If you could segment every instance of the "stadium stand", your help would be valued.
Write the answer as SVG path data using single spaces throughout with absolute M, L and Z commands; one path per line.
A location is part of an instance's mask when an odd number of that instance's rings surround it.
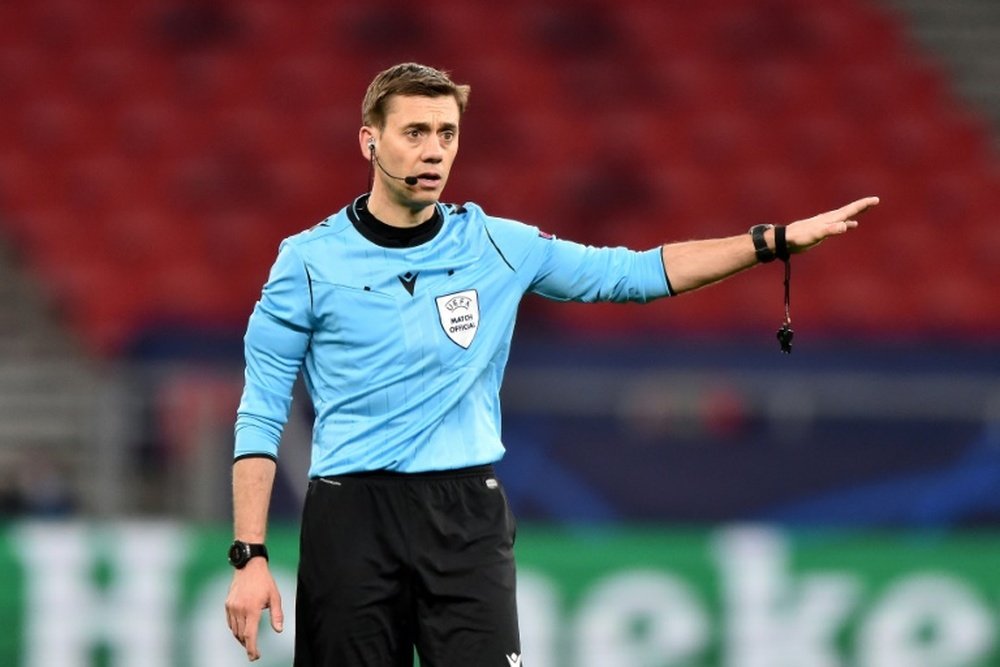
M 760 220 L 789 220 L 874 192 L 884 199 L 876 220 L 833 253 L 796 261 L 797 322 L 828 335 L 934 337 L 945 331 L 979 339 L 1000 333 L 1000 313 L 991 294 L 1000 248 L 996 222 L 1000 174 L 987 123 L 956 96 L 945 73 L 908 36 L 898 15 L 866 2 L 816 3 L 800 0 L 727 0 L 709 3 L 626 1 L 466 3 L 435 0 L 409 13 L 387 3 L 280 2 L 276 0 L 210 3 L 164 0 L 84 5 L 66 0 L 0 4 L 0 218 L 5 233 L 92 354 L 123 355 L 142 334 L 160 326 L 241 330 L 281 238 L 313 224 L 365 188 L 367 173 L 354 141 L 363 87 L 377 69 L 403 59 L 429 61 L 474 84 L 462 153 L 448 195 L 481 202 L 498 214 L 521 217 L 559 235 L 591 243 L 651 246 L 659 241 L 734 233 Z M 530 308 L 523 325 L 569 329 L 583 336 L 664 331 L 690 336 L 771 329 L 780 316 L 780 272 L 761 270 L 739 282 L 657 309 Z

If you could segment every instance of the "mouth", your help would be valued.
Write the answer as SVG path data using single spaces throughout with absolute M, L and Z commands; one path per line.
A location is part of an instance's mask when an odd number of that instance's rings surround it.
M 442 180 L 441 175 L 433 172 L 424 172 L 416 176 L 420 186 L 427 188 L 436 188 Z

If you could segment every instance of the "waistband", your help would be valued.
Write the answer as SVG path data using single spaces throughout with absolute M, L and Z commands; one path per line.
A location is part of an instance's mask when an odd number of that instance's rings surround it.
M 385 470 L 362 471 L 335 475 L 312 477 L 313 480 L 320 479 L 330 480 L 347 479 L 376 479 L 399 480 L 419 480 L 452 479 L 487 476 L 495 476 L 494 468 L 492 464 L 452 469 L 420 472 L 404 472 Z

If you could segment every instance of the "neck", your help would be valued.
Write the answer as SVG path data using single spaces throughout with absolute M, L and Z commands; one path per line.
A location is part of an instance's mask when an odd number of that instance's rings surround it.
M 383 223 L 395 227 L 406 228 L 418 226 L 433 217 L 435 209 L 434 202 L 397 201 L 376 183 L 369 198 L 367 207 L 370 213 Z

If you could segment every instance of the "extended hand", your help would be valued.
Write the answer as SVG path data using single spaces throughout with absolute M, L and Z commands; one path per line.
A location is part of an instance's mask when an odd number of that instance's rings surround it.
M 234 636 L 246 650 L 248 659 L 253 662 L 261 656 L 257 644 L 258 628 L 263 609 L 270 609 L 271 625 L 276 632 L 283 631 L 283 614 L 280 595 L 265 558 L 254 558 L 241 570 L 235 571 L 233 581 L 225 604 L 228 624 Z
M 818 244 L 828 237 L 842 234 L 858 226 L 857 217 L 866 210 L 875 206 L 879 203 L 879 197 L 867 197 L 855 201 L 840 208 L 788 224 L 786 231 L 786 240 L 791 253 L 802 252 Z

